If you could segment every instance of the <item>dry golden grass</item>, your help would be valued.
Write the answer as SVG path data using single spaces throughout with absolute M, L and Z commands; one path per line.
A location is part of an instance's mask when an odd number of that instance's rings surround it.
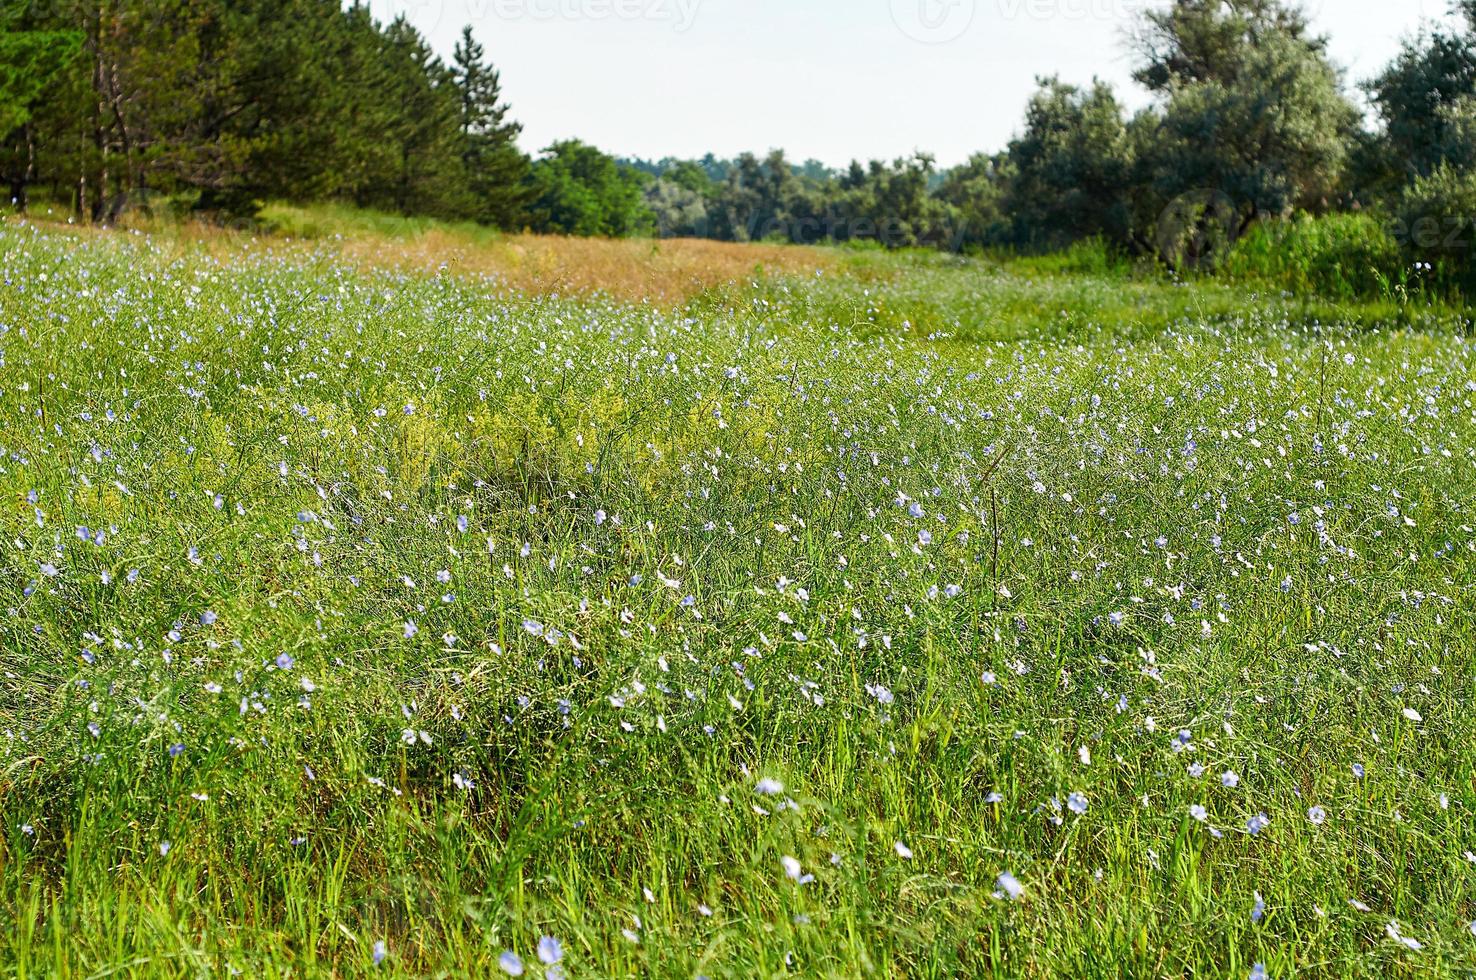
M 472 226 L 394 218 L 338 208 L 307 209 L 276 206 L 267 211 L 267 231 L 230 229 L 202 222 L 132 216 L 123 223 L 127 229 L 146 232 L 158 242 L 224 256 L 259 240 L 271 241 L 274 247 L 330 248 L 354 263 L 418 272 L 489 276 L 530 295 L 605 294 L 618 299 L 661 306 L 676 306 L 709 289 L 743 283 L 761 275 L 806 276 L 838 267 L 837 255 L 825 249 L 788 245 L 726 243 L 699 239 L 603 239 L 524 234 L 501 235 Z M 24 220 L 54 228 L 64 227 L 76 234 L 97 234 L 102 230 L 33 213 Z
M 451 232 L 429 231 L 410 238 L 387 241 L 356 237 L 340 243 L 346 257 L 425 272 L 443 268 L 451 272 L 490 275 L 528 294 L 604 293 L 620 299 L 663 305 L 676 305 L 706 290 L 751 279 L 758 275 L 810 275 L 834 265 L 834 259 L 822 250 L 790 246 L 727 243 L 692 239 L 593 239 L 535 235 L 510 235 L 488 243 L 468 243 Z

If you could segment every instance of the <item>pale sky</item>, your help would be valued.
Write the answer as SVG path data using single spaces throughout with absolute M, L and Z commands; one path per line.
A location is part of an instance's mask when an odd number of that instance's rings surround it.
M 925 149 L 946 166 L 964 161 L 973 151 L 1002 149 L 1018 128 L 1036 75 L 1058 74 L 1068 82 L 1111 81 L 1131 107 L 1144 104 L 1146 96 L 1132 85 L 1122 33 L 1149 0 L 369 0 L 381 20 L 405 12 L 447 59 L 463 24 L 470 23 L 502 75 L 504 92 L 524 130 L 523 149 L 535 152 L 556 139 L 577 137 L 619 156 L 696 157 L 710 151 L 721 157 L 782 146 L 795 161 L 813 157 L 837 167 L 854 158 L 892 158 Z M 1402 39 L 1433 20 L 1447 18 L 1447 0 L 1306 0 L 1318 28 L 1330 36 L 1332 54 L 1353 82 L 1371 76 L 1394 56 Z

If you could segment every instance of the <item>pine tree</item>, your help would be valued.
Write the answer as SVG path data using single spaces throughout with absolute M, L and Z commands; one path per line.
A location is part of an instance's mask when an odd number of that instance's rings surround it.
M 82 36 L 78 32 L 16 29 L 18 22 L 0 22 L 0 141 L 0 163 L 12 202 L 18 210 L 25 210 L 29 186 L 36 173 L 36 135 L 31 122 L 36 109 L 54 80 L 79 54 Z
M 485 59 L 485 50 L 467 26 L 454 50 L 452 73 L 460 100 L 461 158 L 465 171 L 472 212 L 479 221 L 503 228 L 514 228 L 523 224 L 530 195 L 528 181 L 529 161 L 516 144 L 522 126 L 507 117 L 511 107 L 501 101 L 500 75 Z

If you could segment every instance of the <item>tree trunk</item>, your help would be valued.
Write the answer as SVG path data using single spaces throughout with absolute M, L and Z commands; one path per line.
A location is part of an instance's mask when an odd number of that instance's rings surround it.
M 102 114 L 103 106 L 99 96 L 94 112 L 93 127 L 93 139 L 94 147 L 99 156 L 99 170 L 91 217 L 95 224 L 101 217 L 108 193 L 109 179 L 109 149 L 102 123 Z
M 22 128 L 22 135 L 25 142 L 26 162 L 23 170 L 11 179 L 11 199 L 13 205 L 19 213 L 25 213 L 28 205 L 28 187 L 34 178 L 35 170 L 35 148 L 34 133 L 31 123 L 27 122 Z
M 121 90 L 118 80 L 118 64 L 112 63 L 107 74 L 108 86 L 108 99 L 119 136 L 124 165 L 118 179 L 118 191 L 108 204 L 106 223 L 115 224 L 132 195 L 135 162 L 131 134 L 123 112 Z
M 99 163 L 98 177 L 91 210 L 91 219 L 95 224 L 102 219 L 108 195 L 109 179 L 109 141 L 104 127 L 105 101 L 105 70 L 102 47 L 102 11 L 98 9 L 94 12 L 92 57 L 93 61 L 92 141 Z
M 88 194 L 86 136 L 85 131 L 79 131 L 78 158 L 78 178 L 76 188 L 76 214 L 79 221 L 83 220 L 88 212 Z

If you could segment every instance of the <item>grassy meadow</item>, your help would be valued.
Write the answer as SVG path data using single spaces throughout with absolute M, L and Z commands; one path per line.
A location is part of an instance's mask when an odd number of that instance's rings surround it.
M 276 210 L 263 237 L 156 228 L 104 233 L 7 219 L 0 228 L 0 969 L 4 977 L 1325 977 L 1462 977 L 1476 972 L 1476 347 L 1463 311 L 1411 304 L 1357 305 L 1075 263 L 703 243 L 496 238 L 454 228 L 357 227 L 353 215 Z

